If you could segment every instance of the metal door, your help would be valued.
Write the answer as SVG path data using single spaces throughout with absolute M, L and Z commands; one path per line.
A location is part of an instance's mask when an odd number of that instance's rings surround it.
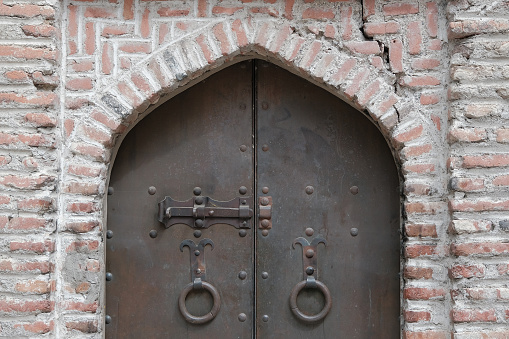
M 222 70 L 163 104 L 130 131 L 120 147 L 110 179 L 106 249 L 106 338 L 113 338 L 323 338 L 397 338 L 400 332 L 399 313 L 399 189 L 397 172 L 389 149 L 379 131 L 364 116 L 324 90 L 272 64 L 261 61 L 245 61 Z

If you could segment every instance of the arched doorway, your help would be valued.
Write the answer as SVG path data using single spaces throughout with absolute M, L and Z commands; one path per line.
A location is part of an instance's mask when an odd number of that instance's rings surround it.
M 261 61 L 244 61 L 219 72 L 160 106 L 131 131 L 121 145 L 111 176 L 112 193 L 108 198 L 108 218 L 106 306 L 108 338 L 172 337 L 179 338 L 211 337 L 240 338 L 392 338 L 400 336 L 400 290 L 399 181 L 392 155 L 381 134 L 367 118 L 333 95 L 274 65 Z

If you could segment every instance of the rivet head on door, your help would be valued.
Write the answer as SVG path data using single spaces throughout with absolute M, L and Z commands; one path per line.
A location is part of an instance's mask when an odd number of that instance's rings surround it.
M 267 187 L 263 187 L 262 189 L 262 193 L 267 194 L 269 192 L 269 188 Z
M 113 195 L 114 191 L 114 188 L 112 187 L 108 187 L 107 194 L 109 195 Z
M 200 187 L 196 187 L 193 189 L 193 193 L 195 196 L 199 196 L 202 192 L 201 188 Z
M 154 195 L 156 192 L 156 188 L 154 186 L 150 186 L 148 189 L 148 193 L 151 195 Z
M 113 237 L 113 232 L 112 230 L 108 230 L 106 233 L 107 240 L 108 239 L 114 238 Z
M 351 194 L 355 195 L 358 194 L 359 190 L 360 189 L 356 186 L 352 186 L 350 189 Z
M 241 186 L 239 189 L 239 193 L 242 195 L 245 195 L 247 192 L 247 188 L 245 186 Z
M 152 238 L 156 238 L 158 236 L 158 232 L 156 230 L 152 230 L 149 232 L 149 236 Z
M 262 104 L 262 108 L 265 110 L 267 110 L 269 106 L 270 105 L 266 102 L 263 102 Z
M 312 186 L 308 186 L 305 188 L 305 192 L 309 195 L 313 194 L 314 190 L 314 187 Z
M 264 237 L 266 237 L 269 233 L 270 232 L 266 229 L 263 229 L 265 230 L 261 230 L 263 231 L 261 232 Z
M 269 320 L 269 316 L 267 315 L 263 315 L 262 318 L 263 323 L 264 322 L 268 322 Z
M 261 275 L 263 279 L 267 279 L 269 276 L 268 272 L 262 272 L 262 275 Z
M 245 237 L 247 235 L 247 231 L 245 230 L 240 230 L 239 232 L 239 236 L 241 237 Z
M 241 322 L 245 322 L 247 319 L 247 318 L 246 314 L 242 313 L 241 312 L 238 316 L 238 320 Z
M 240 271 L 238 275 L 239 279 L 243 280 L 246 279 L 247 275 L 247 272 L 243 271 Z
M 307 236 L 311 236 L 315 233 L 314 232 L 313 228 L 306 228 L 305 233 Z
M 306 274 L 309 275 L 313 275 L 315 270 L 314 269 L 313 267 L 309 266 L 306 268 Z
M 247 150 L 247 146 L 245 145 L 241 145 L 239 149 L 240 149 L 241 152 L 246 152 Z
M 200 230 L 197 230 L 193 232 L 194 237 L 197 238 L 201 237 L 202 233 Z
M 307 258 L 311 258 L 313 257 L 315 253 L 314 250 L 310 249 L 308 249 L 305 254 Z
M 358 229 L 356 228 L 351 228 L 350 232 L 352 236 L 357 236 L 358 234 Z
M 198 227 L 203 227 L 204 223 L 205 222 L 201 219 L 197 219 L 195 222 L 195 225 Z
M 110 324 L 112 319 L 111 320 L 111 316 L 107 315 L 105 317 L 105 322 L 106 324 Z
M 113 277 L 112 273 L 108 272 L 105 274 L 106 281 L 110 281 L 114 278 Z
M 271 223 L 267 220 L 265 219 L 261 221 L 261 226 L 265 228 L 269 226 L 270 224 Z
M 269 148 L 270 147 L 266 144 L 262 145 L 262 150 L 265 152 L 267 152 Z
M 199 205 L 203 204 L 204 200 L 203 197 L 198 197 L 195 199 L 195 203 L 198 205 Z
M 265 197 L 263 198 L 262 198 L 260 202 L 262 204 L 260 205 L 266 206 L 268 205 L 270 201 L 269 200 L 269 199 Z

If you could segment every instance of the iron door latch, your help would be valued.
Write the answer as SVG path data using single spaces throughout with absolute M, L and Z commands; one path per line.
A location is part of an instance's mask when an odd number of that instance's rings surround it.
M 250 197 L 238 197 L 228 201 L 218 201 L 206 196 L 197 196 L 185 201 L 177 201 L 168 196 L 164 200 L 159 203 L 159 207 L 158 220 L 167 228 L 175 224 L 185 224 L 193 228 L 207 228 L 215 224 L 228 224 L 236 228 L 245 229 L 250 229 L 250 221 L 253 216 L 253 212 L 248 203 Z

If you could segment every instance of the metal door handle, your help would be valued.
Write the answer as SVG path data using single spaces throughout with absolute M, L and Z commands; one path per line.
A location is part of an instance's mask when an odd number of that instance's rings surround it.
M 320 243 L 326 245 L 326 241 L 322 236 L 317 236 L 310 242 L 306 239 L 302 237 L 298 237 L 294 241 L 291 247 L 295 248 L 296 243 L 302 245 L 303 263 L 303 274 L 305 279 L 295 285 L 290 294 L 290 307 L 293 314 L 302 321 L 308 323 L 313 323 L 321 320 L 325 318 L 329 312 L 332 306 L 332 298 L 329 290 L 325 284 L 317 280 L 317 248 Z M 314 315 L 306 315 L 298 308 L 297 301 L 298 295 L 303 288 L 318 288 L 325 297 L 325 305 L 319 313 Z
M 307 323 L 313 323 L 321 320 L 325 318 L 329 312 L 332 306 L 332 300 L 330 292 L 326 285 L 322 282 L 318 281 L 311 277 L 307 277 L 309 278 L 300 282 L 295 285 L 291 292 L 290 297 L 290 306 L 291 310 L 296 317 L 300 320 Z M 300 291 L 305 288 L 317 288 L 321 291 L 325 298 L 325 304 L 321 311 L 315 315 L 307 315 L 302 312 L 298 307 L 297 302 L 297 298 Z
M 201 324 L 206 323 L 214 319 L 220 309 L 221 299 L 218 291 L 213 285 L 209 283 L 204 281 L 200 281 L 199 284 L 201 286 L 211 294 L 213 298 L 213 305 L 211 310 L 206 314 L 202 316 L 196 316 L 189 313 L 186 307 L 185 301 L 187 296 L 192 289 L 197 289 L 196 284 L 198 282 L 192 282 L 185 286 L 181 293 L 179 297 L 179 308 L 181 313 L 184 317 L 186 321 L 190 323 L 197 324 Z

